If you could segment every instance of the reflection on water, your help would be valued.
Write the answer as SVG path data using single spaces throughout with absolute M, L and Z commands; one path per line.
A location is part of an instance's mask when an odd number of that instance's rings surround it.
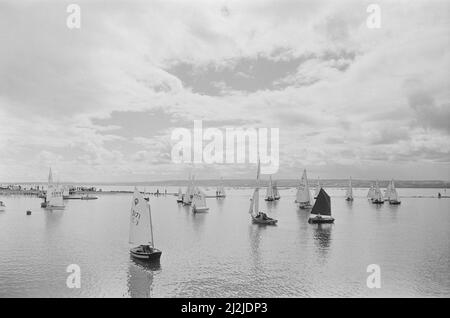
M 127 282 L 128 292 L 129 296 L 133 298 L 149 298 L 151 295 L 154 271 L 157 271 L 161 269 L 160 261 L 152 262 L 147 262 L 140 260 L 134 258 L 130 256 L 130 260 L 128 270 Z
M 331 243 L 331 234 L 333 226 L 333 224 L 313 224 L 311 225 L 315 227 L 314 232 L 314 241 L 317 245 L 319 247 L 319 251 L 326 252 L 329 250 Z

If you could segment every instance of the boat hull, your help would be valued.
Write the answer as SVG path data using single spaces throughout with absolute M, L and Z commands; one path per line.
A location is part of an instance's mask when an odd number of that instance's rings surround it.
M 266 198 L 263 200 L 268 201 L 275 201 L 275 199 L 273 198 Z
M 192 209 L 194 213 L 205 213 L 209 211 L 209 208 L 207 207 L 200 207 L 202 208 L 193 207 Z
M 275 225 L 277 224 L 278 220 L 270 218 L 269 218 L 265 220 L 261 218 L 258 218 L 252 217 L 252 222 L 256 224 L 267 225 Z
M 308 219 L 308 223 L 313 224 L 319 224 L 334 223 L 334 218 L 330 217 L 325 218 L 320 216 L 314 216 L 316 217 L 311 217 Z
M 389 201 L 389 204 L 392 205 L 400 205 L 401 203 L 401 201 Z
M 151 251 L 145 251 L 139 246 L 134 248 L 130 249 L 130 255 L 135 258 L 140 260 L 151 261 L 157 261 L 161 258 L 162 251 L 159 250 L 155 248 L 151 248 Z
M 355 199 L 347 197 L 346 200 L 347 201 L 349 201 L 350 202 L 354 200 Z
M 382 200 L 372 200 L 371 202 L 374 204 L 384 204 L 384 201 Z
M 299 203 L 299 208 L 302 209 L 311 209 L 312 207 L 312 205 L 308 203 Z

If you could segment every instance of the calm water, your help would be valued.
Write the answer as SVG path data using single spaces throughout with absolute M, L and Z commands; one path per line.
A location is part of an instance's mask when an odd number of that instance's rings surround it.
M 355 202 L 348 204 L 343 197 L 342 189 L 326 189 L 332 197 L 332 211 L 336 220 L 334 225 L 311 225 L 307 223 L 308 213 L 296 208 L 293 189 L 281 190 L 282 199 L 275 203 L 262 202 L 262 208 L 280 221 L 277 227 L 263 227 L 251 224 L 248 213 L 249 199 L 252 189 L 227 190 L 228 197 L 224 200 L 206 199 L 211 211 L 206 214 L 193 215 L 189 208 L 178 206 L 173 196 L 151 198 L 156 246 L 164 251 L 159 266 L 148 267 L 136 263 L 129 257 L 128 226 L 131 195 L 102 195 L 95 201 L 68 200 L 64 211 L 46 211 L 40 208 L 41 199 L 25 197 L 0 197 L 7 207 L 0 215 L 0 297 L 7 297 L 75 297 L 79 296 L 98 297 L 254 297 L 381 296 L 450 296 L 450 199 L 404 197 L 400 206 L 385 205 L 380 207 L 368 203 L 365 197 L 367 189 L 355 189 Z M 381 289 L 369 289 L 366 285 L 368 264 L 378 264 L 381 268 Z M 66 288 L 68 264 L 78 264 L 81 269 L 81 289 Z M 438 190 L 428 189 L 398 189 L 402 196 L 435 195 Z M 24 213 L 27 209 L 34 211 L 30 217 Z

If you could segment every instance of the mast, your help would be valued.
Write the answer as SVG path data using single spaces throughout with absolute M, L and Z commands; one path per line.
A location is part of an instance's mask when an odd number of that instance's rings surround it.
M 151 242 L 153 248 L 155 246 L 154 241 L 153 235 L 152 222 L 151 211 L 150 204 L 147 204 L 148 208 L 149 216 L 149 221 L 150 219 L 149 225 L 151 236 Z

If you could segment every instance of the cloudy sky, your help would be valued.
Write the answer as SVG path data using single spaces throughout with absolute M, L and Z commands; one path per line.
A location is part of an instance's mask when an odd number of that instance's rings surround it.
M 62 181 L 150 181 L 187 178 L 188 166 L 171 162 L 171 131 L 177 127 L 192 128 L 194 119 L 202 119 L 205 126 L 220 128 L 278 127 L 280 131 L 280 167 L 276 178 L 297 178 L 306 167 L 310 177 L 344 178 L 449 179 L 450 163 L 450 1 L 377 1 L 381 9 L 381 28 L 372 30 L 366 26 L 368 1 L 267 0 L 239 1 L 0 1 L 0 7 L 0 181 L 45 181 L 50 165 Z M 197 165 L 194 170 L 198 178 L 230 178 L 255 177 L 255 165 L 223 165 Z M 81 6 L 81 29 L 70 29 L 66 26 L 67 6 L 75 2 Z

